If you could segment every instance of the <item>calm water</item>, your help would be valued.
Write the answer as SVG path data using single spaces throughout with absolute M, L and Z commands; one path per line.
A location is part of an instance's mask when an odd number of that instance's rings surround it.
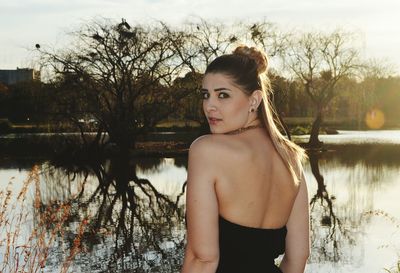
M 342 130 L 338 130 L 338 134 L 334 135 L 320 135 L 319 139 L 325 143 L 334 144 L 374 144 L 378 143 L 383 144 L 400 144 L 400 130 L 376 130 L 360 131 Z M 294 136 L 294 140 L 301 142 L 307 142 L 309 138 L 309 135 L 302 135 L 300 136 Z
M 26 209 L 30 213 L 26 218 L 20 240 L 21 245 L 33 228 L 40 224 L 40 211 L 63 202 L 71 205 L 71 213 L 63 225 L 64 232 L 56 237 L 51 247 L 44 272 L 57 272 L 68 255 L 83 219 L 90 219 L 82 236 L 83 251 L 76 256 L 70 267 L 70 272 L 178 272 L 182 260 L 185 241 L 184 212 L 186 170 L 187 158 L 140 158 L 126 162 L 110 160 L 94 166 L 68 166 L 56 167 L 44 160 L 0 158 L 0 190 L 4 190 L 11 179 L 12 184 L 8 187 L 16 196 L 33 166 L 38 166 L 38 184 L 31 183 L 27 192 Z M 320 137 L 327 144 L 328 152 L 312 154 L 305 166 L 311 209 L 312 251 L 306 272 L 385 272 L 383 268 L 392 269 L 400 258 L 400 131 L 367 132 L 341 131 L 340 135 Z M 33 209 L 34 199 L 40 192 L 41 209 Z M 3 260 L 4 248 L 0 248 L 0 266 Z M 0 226 L 0 243 L 4 233 Z

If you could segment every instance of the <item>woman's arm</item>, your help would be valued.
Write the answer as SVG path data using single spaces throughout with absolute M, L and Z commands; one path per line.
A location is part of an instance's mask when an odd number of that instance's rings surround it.
M 306 263 L 310 253 L 309 222 L 309 206 L 307 186 L 303 170 L 302 173 L 302 177 L 299 188 L 299 191 L 295 200 L 287 225 L 288 232 L 286 238 L 285 253 L 280 266 L 283 273 L 303 273 L 305 268 Z
M 216 161 L 215 150 L 213 151 L 211 138 L 203 137 L 193 142 L 189 150 L 188 174 L 186 202 L 187 232 L 187 243 L 185 252 L 185 256 L 181 273 L 215 273 L 218 265 L 219 257 L 218 208 L 217 196 L 215 191 L 216 171 Z

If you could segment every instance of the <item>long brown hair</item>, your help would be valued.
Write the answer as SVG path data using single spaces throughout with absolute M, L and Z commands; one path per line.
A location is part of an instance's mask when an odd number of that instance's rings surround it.
M 260 106 L 257 110 L 257 115 L 262 121 L 273 143 L 275 148 L 283 160 L 290 172 L 296 184 L 300 183 L 302 168 L 302 162 L 307 156 L 304 149 L 288 139 L 281 133 L 277 126 L 277 122 L 283 127 L 279 120 L 273 117 L 278 115 L 271 100 L 272 90 L 269 78 L 267 73 L 268 67 L 268 57 L 264 52 L 254 47 L 249 47 L 242 45 L 236 48 L 233 53 L 220 56 L 213 60 L 208 66 L 205 73 L 221 73 L 231 77 L 234 82 L 241 87 L 243 92 L 249 96 L 256 90 L 262 90 L 262 102 Z

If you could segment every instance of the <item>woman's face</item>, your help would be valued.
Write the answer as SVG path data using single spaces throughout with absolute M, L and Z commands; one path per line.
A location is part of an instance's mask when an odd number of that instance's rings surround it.
M 209 123 L 211 133 L 225 133 L 245 126 L 249 119 L 250 99 L 238 86 L 234 84 L 232 80 L 229 76 L 219 73 L 208 73 L 203 77 L 201 93 L 203 100 L 203 110 Z

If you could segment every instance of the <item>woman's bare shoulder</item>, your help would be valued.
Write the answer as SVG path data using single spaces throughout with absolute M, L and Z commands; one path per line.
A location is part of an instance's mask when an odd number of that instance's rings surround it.
M 204 135 L 200 137 L 193 141 L 190 147 L 188 155 L 188 167 L 189 173 L 197 173 L 195 181 L 198 181 L 200 174 L 204 176 L 210 175 L 214 178 L 218 177 L 221 173 L 227 157 L 226 154 L 226 148 L 224 144 L 224 137 L 214 134 Z M 195 170 L 199 170 L 198 172 Z
M 228 136 L 221 134 L 206 134 L 208 135 L 203 135 L 197 138 L 191 143 L 190 147 L 189 152 L 193 152 L 193 151 L 205 153 L 212 153 L 213 155 L 217 155 L 217 154 L 221 155 L 224 153 L 229 152 L 229 151 L 232 146 L 232 141 Z

